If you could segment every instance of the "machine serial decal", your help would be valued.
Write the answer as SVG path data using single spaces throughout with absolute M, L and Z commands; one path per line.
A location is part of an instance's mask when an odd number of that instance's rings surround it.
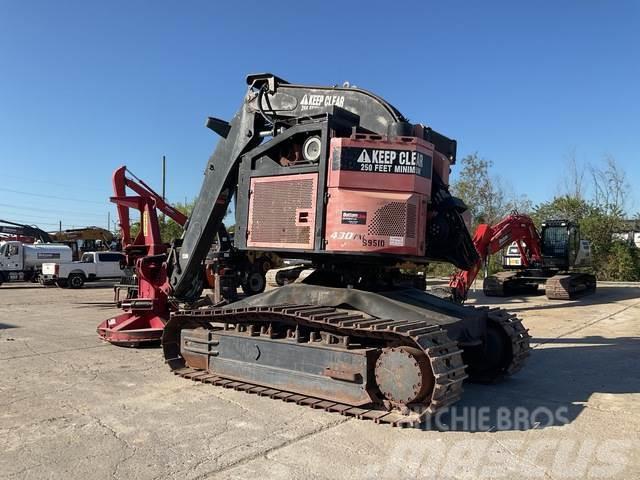
M 362 240 L 362 245 L 365 247 L 384 247 L 387 245 L 386 244 L 385 240 L 379 239 L 368 239 L 364 236 Z
M 335 231 L 329 236 L 333 240 L 340 240 L 357 241 L 361 241 L 362 246 L 367 247 L 386 247 L 386 240 L 378 238 L 371 239 L 362 234 L 353 232 L 345 231 Z
M 360 225 L 365 225 L 367 218 L 367 211 L 342 211 L 341 220 L 341 224 Z
M 305 94 L 302 99 L 300 103 L 302 111 L 325 106 L 334 106 L 343 107 L 345 98 L 344 96 L 334 95 L 321 95 Z
M 331 239 L 336 240 L 356 240 L 363 239 L 363 235 L 359 233 L 344 231 L 334 231 L 330 236 Z
M 420 152 L 409 150 L 387 150 L 363 148 L 354 148 L 344 147 L 339 153 L 337 159 L 334 153 L 333 169 L 378 173 L 409 174 L 418 175 L 427 178 L 431 178 L 432 164 L 432 158 Z

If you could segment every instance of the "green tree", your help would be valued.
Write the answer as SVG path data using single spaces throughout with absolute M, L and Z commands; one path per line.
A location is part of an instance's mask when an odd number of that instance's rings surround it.
M 173 220 L 166 216 L 158 212 L 159 227 L 162 241 L 166 243 L 170 243 L 174 239 L 180 238 L 184 231 L 183 227 Z M 193 210 L 196 201 L 195 199 L 186 203 L 178 202 L 172 205 L 188 217 L 190 216 Z M 234 209 L 230 207 L 225 217 L 225 224 L 229 233 L 233 233 L 235 229 L 235 225 L 230 223 L 233 221 Z M 140 230 L 140 221 L 131 223 L 131 234 L 134 239 Z
M 181 237 L 184 231 L 183 227 L 173 220 L 168 217 L 162 216 L 161 214 L 159 224 L 162 241 L 168 243 L 177 238 Z M 184 203 L 178 202 L 173 206 L 188 217 L 190 216 L 195 205 L 195 199 L 190 202 Z
M 474 229 L 479 223 L 495 224 L 511 211 L 516 210 L 522 213 L 528 213 L 533 209 L 533 205 L 526 195 L 514 195 L 510 187 L 504 184 L 500 177 L 496 175 L 491 171 L 493 164 L 490 160 L 483 159 L 475 153 L 465 157 L 461 160 L 462 168 L 456 180 L 451 185 L 452 194 L 465 202 L 469 208 L 472 218 L 472 225 Z
M 465 202 L 471 213 L 471 226 L 472 234 L 480 223 L 495 224 L 512 211 L 516 210 L 522 213 L 528 213 L 534 208 L 526 195 L 517 196 L 511 193 L 511 189 L 504 185 L 499 176 L 492 173 L 491 169 L 493 165 L 491 161 L 480 157 L 477 153 L 465 156 L 461 161 L 462 167 L 456 181 L 452 183 L 451 188 L 452 194 Z M 494 273 L 502 268 L 497 258 L 489 257 L 488 262 L 489 272 Z M 429 270 L 435 274 L 451 268 L 434 265 Z
M 536 206 L 531 215 L 538 227 L 544 220 L 568 220 L 577 223 L 590 214 L 592 207 L 589 202 L 579 197 L 574 197 L 567 194 L 559 197 L 555 197 L 552 201 L 543 203 Z
M 182 235 L 184 230 L 182 226 L 170 218 L 158 212 L 159 229 L 162 241 L 169 244 L 173 239 L 180 238 Z M 191 213 L 195 204 L 195 200 L 186 203 L 178 202 L 172 206 L 188 217 Z M 138 221 L 131 224 L 131 235 L 133 239 L 140 232 L 140 222 Z
M 626 242 L 615 240 L 611 245 L 599 266 L 598 277 L 601 280 L 626 281 L 640 281 L 640 257 L 638 248 Z
M 477 153 L 465 156 L 461 161 L 462 167 L 457 180 L 452 185 L 452 191 L 453 195 L 463 200 L 467 205 L 471 213 L 474 228 L 479 223 L 493 223 L 501 217 L 505 209 L 505 195 L 497 180 L 490 175 L 490 168 L 493 162 L 479 157 Z

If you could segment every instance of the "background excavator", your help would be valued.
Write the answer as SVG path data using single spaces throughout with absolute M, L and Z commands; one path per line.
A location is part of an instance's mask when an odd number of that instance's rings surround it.
M 221 137 L 206 166 L 202 188 L 181 239 L 176 240 L 169 251 L 147 251 L 135 263 L 141 288 L 136 302 L 165 324 L 162 339 L 163 356 L 173 372 L 185 378 L 392 425 L 413 426 L 460 398 L 464 379 L 492 382 L 519 371 L 529 352 L 529 335 L 518 318 L 500 309 L 476 308 L 450 303 L 413 287 L 418 282 L 395 267 L 406 260 L 423 265 L 432 260 L 445 261 L 467 270 L 479 259 L 463 218 L 467 207 L 448 192 L 449 171 L 456 158 L 456 141 L 420 124 L 413 124 L 385 100 L 360 88 L 293 85 L 269 73 L 248 76 L 248 90 L 231 122 L 210 117 L 206 125 Z M 306 274 L 289 284 L 224 305 L 204 305 L 200 296 L 205 283 L 202 265 L 233 197 L 236 203 L 235 250 L 246 252 L 269 252 L 285 258 L 306 260 Z M 106 320 L 98 329 L 107 340 L 114 332 L 125 333 L 131 315 Z
M 0 219 L 0 241 L 5 240 L 5 241 L 12 240 L 20 241 L 24 243 L 32 243 L 36 242 L 47 243 L 53 243 L 53 240 L 50 234 L 35 226 L 22 224 L 6 220 Z
M 112 232 L 103 228 L 95 226 L 88 226 L 88 227 L 69 229 L 49 233 L 54 242 L 69 244 L 73 243 L 77 244 L 74 250 L 74 260 L 78 260 L 81 255 L 86 252 L 110 250 L 111 245 L 115 238 Z
M 507 216 L 495 225 L 479 224 L 472 239 L 479 255 L 478 260 L 469 269 L 461 269 L 452 276 L 448 287 L 434 287 L 434 293 L 457 302 L 462 302 L 467 299 L 468 292 L 481 269 L 490 256 L 504 249 L 503 266 L 505 270 L 484 278 L 483 291 L 486 296 L 505 296 L 535 294 L 539 285 L 545 285 L 546 296 L 550 299 L 570 299 L 594 293 L 596 288 L 596 277 L 592 274 L 579 269 L 591 266 L 590 242 L 580 238 L 580 231 L 577 225 L 565 220 L 550 220 L 543 223 L 539 234 L 532 219 L 526 215 L 514 213 Z

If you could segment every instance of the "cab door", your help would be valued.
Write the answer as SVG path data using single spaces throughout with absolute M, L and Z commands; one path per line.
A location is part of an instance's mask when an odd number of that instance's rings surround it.
M 99 260 L 97 265 L 100 270 L 98 277 L 109 278 L 119 277 L 121 274 L 121 255 L 118 253 L 106 252 L 108 253 L 98 253 L 97 255 Z
M 7 270 L 14 271 L 21 271 L 24 269 L 23 260 L 23 256 L 22 245 L 14 242 L 7 244 L 6 252 L 4 260 L 5 265 Z

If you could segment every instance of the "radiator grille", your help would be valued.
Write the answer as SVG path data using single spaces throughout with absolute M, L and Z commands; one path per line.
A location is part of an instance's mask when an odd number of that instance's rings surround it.
M 371 222 L 368 227 L 368 235 L 391 236 L 399 236 L 411 238 L 415 238 L 417 217 L 416 205 L 402 202 L 391 202 L 376 210 Z
M 298 210 L 303 209 L 313 209 L 315 204 L 314 200 L 315 192 L 315 179 L 311 178 L 302 179 L 298 177 L 290 180 L 266 181 L 254 182 L 251 201 L 251 222 L 249 240 L 251 244 L 282 244 L 312 246 L 313 224 L 312 220 L 308 225 L 296 224 Z

